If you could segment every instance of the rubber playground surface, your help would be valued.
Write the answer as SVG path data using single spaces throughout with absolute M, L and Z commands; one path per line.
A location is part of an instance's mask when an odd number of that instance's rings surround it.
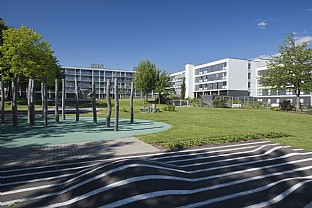
M 106 127 L 105 118 L 98 118 L 97 124 L 93 124 L 93 119 L 89 117 L 81 117 L 77 123 L 74 116 L 67 116 L 65 120 L 60 119 L 60 123 L 55 123 L 55 119 L 53 115 L 49 115 L 48 123 L 48 127 L 44 129 L 42 119 L 37 116 L 34 127 L 27 123 L 27 116 L 23 115 L 24 116 L 19 115 L 19 123 L 17 127 L 13 127 L 8 117 L 5 123 L 1 125 L 1 134 L 2 139 L 1 143 L 2 147 L 20 147 L 36 145 L 45 145 L 68 144 L 91 142 L 103 140 L 109 140 L 137 135 L 149 134 L 167 130 L 172 127 L 170 125 L 162 122 L 147 120 L 141 120 L 135 119 L 133 124 L 130 124 L 129 119 L 119 119 L 119 132 L 114 132 L 114 119 L 111 119 L 111 124 L 109 128 Z

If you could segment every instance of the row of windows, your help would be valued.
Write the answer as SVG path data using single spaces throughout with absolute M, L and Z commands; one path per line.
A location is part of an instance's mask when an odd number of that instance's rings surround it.
M 195 75 L 203 74 L 217 71 L 224 70 L 227 66 L 227 62 L 225 62 L 223 63 L 214 65 L 201 68 L 195 70 Z
M 134 77 L 134 73 L 128 72 L 121 72 L 103 71 L 93 71 L 93 76 L 114 76 L 129 77 L 133 78 Z M 76 69 L 78 70 L 72 69 L 65 69 L 65 75 L 77 75 L 92 76 L 92 71 L 88 70 L 84 70 Z
M 279 104 L 286 100 L 289 100 L 291 104 L 295 105 L 294 104 L 296 103 L 296 99 L 294 98 L 295 99 L 279 98 L 264 98 L 260 99 L 256 99 L 259 101 L 264 103 L 262 104 Z M 311 102 L 309 98 L 300 98 L 300 103 L 304 105 L 310 105 L 310 101 Z
M 196 85 L 195 88 L 196 91 L 207 90 L 222 89 L 226 89 L 227 87 L 227 82 L 219 82 L 215 83 L 205 84 Z
M 276 95 L 295 95 L 295 91 L 293 90 L 288 90 L 284 91 L 280 90 L 262 89 L 258 89 L 257 91 L 257 95 L 259 96 Z M 301 95 L 310 94 L 310 92 L 306 92 L 302 91 L 300 93 Z
M 227 72 L 222 72 L 224 73 L 219 73 L 215 74 L 202 76 L 198 77 L 195 78 L 195 83 L 205 82 L 212 81 L 216 80 L 227 79 Z

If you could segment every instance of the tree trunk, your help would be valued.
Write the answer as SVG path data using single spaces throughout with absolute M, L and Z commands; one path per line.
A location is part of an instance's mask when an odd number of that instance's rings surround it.
M 134 116 L 133 105 L 133 100 L 134 94 L 133 96 L 134 92 L 134 84 L 135 83 L 131 82 L 131 86 L 130 99 L 130 124 L 133 124 L 134 120 Z
M 33 80 L 29 79 L 28 86 L 27 94 L 28 108 L 28 124 L 32 123 L 31 122 L 31 89 L 32 81 Z
M 66 94 L 65 89 L 65 81 L 66 80 L 62 79 L 62 119 L 65 120 L 65 92 Z
M 115 104 L 115 116 L 114 131 L 118 131 L 118 127 L 119 113 L 119 105 L 118 90 L 118 83 L 117 78 L 114 78 L 114 88 Z
M 301 112 L 300 97 L 300 91 L 299 89 L 296 95 L 296 112 Z
M 106 124 L 106 127 L 110 127 L 110 122 L 112 109 L 111 106 L 110 91 L 110 81 L 108 78 L 107 82 L 106 91 L 107 108 Z
M 95 83 L 93 80 L 92 85 L 92 99 L 93 115 L 93 123 L 96 124 L 97 124 L 96 104 L 96 96 L 95 87 Z
M 47 100 L 48 96 L 47 89 L 47 84 L 48 78 L 46 74 L 44 76 L 43 91 L 43 126 L 46 127 L 48 126 L 48 107 Z
M 34 95 L 35 87 L 35 83 L 34 79 L 31 79 L 30 97 L 30 124 L 33 125 L 34 125 L 35 119 L 35 108 Z
M 4 107 L 5 101 L 4 103 L 5 99 L 4 85 L 4 81 L 2 81 L 0 82 L 1 88 L 1 122 L 3 125 L 5 118 L 5 114 Z
M 42 119 L 44 116 L 44 102 L 43 104 L 44 96 L 44 85 L 42 81 L 41 86 L 41 92 L 42 106 Z
M 55 79 L 55 122 L 58 123 L 59 121 L 59 116 L 58 101 L 58 81 L 59 80 Z
M 18 121 L 17 106 L 17 99 L 18 89 L 17 84 L 18 86 L 17 82 L 17 78 L 15 77 L 12 83 L 12 116 L 13 126 L 17 126 L 18 125 Z
M 79 121 L 79 99 L 78 86 L 78 82 L 76 77 L 75 79 L 75 91 L 76 105 L 76 111 L 75 109 L 76 113 L 76 121 Z

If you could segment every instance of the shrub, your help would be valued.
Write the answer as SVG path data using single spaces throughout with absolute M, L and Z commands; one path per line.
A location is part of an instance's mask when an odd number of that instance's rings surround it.
M 167 111 L 173 111 L 171 112 L 175 111 L 175 106 L 173 105 L 168 105 L 162 108 L 164 109 L 162 110 Z
M 182 148 L 186 148 L 194 146 L 202 146 L 206 145 L 217 144 L 233 142 L 247 141 L 250 140 L 267 138 L 268 139 L 286 137 L 292 136 L 291 135 L 283 133 L 275 132 L 269 132 L 267 133 L 257 133 L 253 134 L 233 135 L 220 137 L 206 138 L 200 138 L 183 141 L 175 141 L 163 143 L 161 145 L 165 148 L 173 149 Z
M 225 100 L 221 98 L 214 98 L 213 103 L 213 107 L 218 108 L 226 108 L 227 106 L 227 104 Z
M 282 102 L 281 105 L 281 110 L 285 111 L 289 111 L 293 109 L 293 107 L 290 102 L 290 100 L 286 100 Z
M 270 109 L 273 111 L 280 111 L 280 108 L 271 106 Z

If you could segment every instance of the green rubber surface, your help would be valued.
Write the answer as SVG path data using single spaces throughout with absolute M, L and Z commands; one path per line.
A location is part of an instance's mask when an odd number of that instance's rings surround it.
M 130 124 L 129 119 L 119 119 L 119 132 L 114 132 L 114 119 L 111 119 L 111 128 L 106 128 L 105 119 L 103 118 L 98 118 L 98 123 L 93 125 L 93 119 L 89 117 L 81 117 L 78 122 L 75 121 L 75 117 L 67 116 L 65 120 L 60 119 L 60 123 L 55 123 L 54 116 L 50 115 L 48 121 L 48 127 L 44 129 L 43 123 L 41 118 L 36 118 L 35 125 L 33 126 L 27 124 L 27 116 L 19 116 L 19 125 L 14 128 L 9 120 L 3 124 L 1 124 L 1 147 L 19 147 L 37 145 L 46 145 L 69 144 L 98 141 L 103 140 L 110 140 L 118 138 L 129 137 L 137 135 L 150 134 L 166 130 L 171 128 L 171 125 L 161 122 L 146 120 L 139 120 L 135 119 L 133 124 Z

